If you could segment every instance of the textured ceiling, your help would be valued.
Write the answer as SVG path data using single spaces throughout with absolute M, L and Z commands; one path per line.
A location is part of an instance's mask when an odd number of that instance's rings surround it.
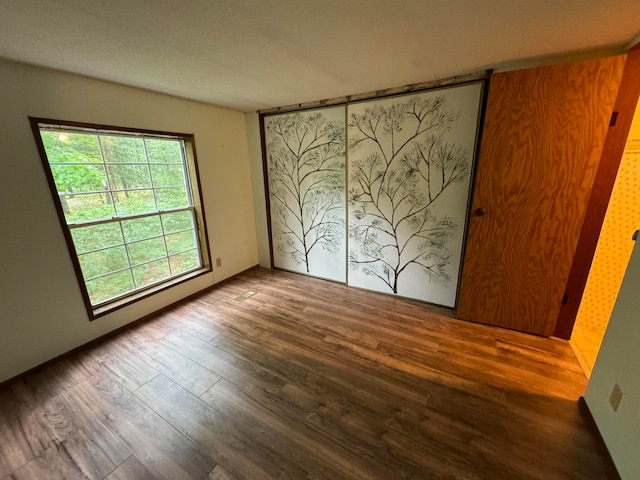
M 217 0 L 0 0 L 0 57 L 50 67 L 246 111 L 353 94 L 443 78 L 513 64 L 521 60 L 573 54 L 591 50 L 619 51 L 640 33 L 640 0 Z

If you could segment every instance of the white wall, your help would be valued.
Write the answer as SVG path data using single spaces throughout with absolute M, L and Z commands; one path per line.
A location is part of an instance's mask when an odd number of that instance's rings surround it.
M 640 245 L 636 242 L 609 324 L 585 394 L 585 400 L 595 420 L 621 476 L 624 479 L 637 479 L 640 471 L 640 297 Z M 618 410 L 614 412 L 608 401 L 615 383 L 619 386 L 623 394 Z
M 245 114 L 247 127 L 247 138 L 249 151 L 254 203 L 256 234 L 258 248 L 259 264 L 264 267 L 271 268 L 270 254 L 266 208 L 266 203 L 261 142 L 259 123 L 259 115 L 255 112 L 250 112 Z
M 245 118 L 243 113 L 83 77 L 0 60 L 0 244 L 0 382 L 250 267 L 258 263 L 253 200 Z M 212 258 L 222 257 L 222 266 L 209 273 L 91 322 L 87 315 L 30 127 L 28 116 L 194 134 Z

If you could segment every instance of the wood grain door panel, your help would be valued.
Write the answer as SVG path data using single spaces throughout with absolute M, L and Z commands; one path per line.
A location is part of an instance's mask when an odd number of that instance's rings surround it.
M 481 207 L 485 213 L 470 218 L 457 313 L 461 318 L 546 336 L 553 333 L 611 115 L 624 65 L 625 55 L 495 74 L 491 80 L 471 212 Z
M 621 162 L 640 95 L 640 43 L 634 48 L 628 52 L 614 108 L 616 120 L 608 130 L 586 212 L 580 236 L 565 289 L 567 300 L 561 307 L 553 336 L 569 340 L 572 333 L 598 243 L 605 216 Z

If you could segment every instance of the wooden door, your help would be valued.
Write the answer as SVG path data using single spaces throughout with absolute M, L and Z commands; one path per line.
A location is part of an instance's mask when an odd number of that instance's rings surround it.
M 553 334 L 568 277 L 625 62 L 625 55 L 496 74 L 491 77 L 486 115 L 478 164 L 458 304 L 458 316 L 465 319 L 546 336 Z
M 612 192 L 638 102 L 640 95 L 640 43 L 628 52 L 614 108 L 616 119 L 608 130 L 591 194 L 586 211 L 582 229 L 565 289 L 566 303 L 562 304 L 553 336 L 567 339 L 571 336 L 587 281 Z

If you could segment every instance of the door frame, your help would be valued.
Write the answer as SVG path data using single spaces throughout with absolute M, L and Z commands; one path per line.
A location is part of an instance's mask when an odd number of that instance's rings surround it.
M 607 133 L 601 156 L 577 246 L 565 289 L 565 293 L 553 335 L 568 340 L 571 336 L 589 274 L 604 219 L 626 143 L 640 94 L 640 42 L 628 51 L 627 57 L 615 104 L 610 126 Z

